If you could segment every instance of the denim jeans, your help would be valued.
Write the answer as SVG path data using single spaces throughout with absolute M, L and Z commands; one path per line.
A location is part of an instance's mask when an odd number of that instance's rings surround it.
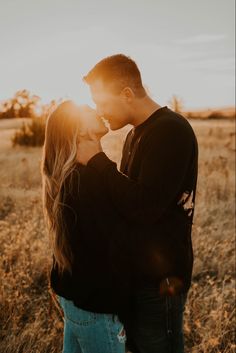
M 125 353 L 125 344 L 126 338 L 123 324 L 119 321 L 116 315 L 113 322 L 112 314 L 101 314 L 83 310 L 75 306 L 72 301 L 68 300 L 61 296 L 57 296 L 59 302 L 64 312 L 64 330 L 63 353 Z
M 184 309 L 187 298 L 187 293 L 184 293 L 173 296 L 160 296 L 155 288 L 146 288 L 136 293 L 134 297 L 134 314 L 124 323 L 127 339 L 127 349 L 133 353 L 184 353 L 183 323 L 183 317 Z

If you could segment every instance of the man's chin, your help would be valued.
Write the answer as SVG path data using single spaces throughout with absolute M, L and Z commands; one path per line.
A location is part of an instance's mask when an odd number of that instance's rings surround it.
M 110 126 L 110 130 L 115 131 L 119 129 L 119 127 L 115 127 L 114 125 L 114 127 Z
M 120 129 L 124 127 L 125 125 L 122 126 L 121 124 L 109 123 L 110 127 L 110 130 L 115 131 Z
M 109 130 L 107 127 L 103 130 L 98 132 L 96 135 L 100 137 L 100 138 L 106 135 L 109 131 Z

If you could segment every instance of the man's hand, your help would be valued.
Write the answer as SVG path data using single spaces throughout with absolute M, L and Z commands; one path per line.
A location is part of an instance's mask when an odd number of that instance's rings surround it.
M 99 152 L 102 152 L 102 149 L 100 141 L 95 135 L 91 134 L 87 134 L 86 136 L 82 136 L 80 137 L 80 141 L 78 145 L 77 158 L 78 162 L 84 165 L 87 165 L 88 161 Z

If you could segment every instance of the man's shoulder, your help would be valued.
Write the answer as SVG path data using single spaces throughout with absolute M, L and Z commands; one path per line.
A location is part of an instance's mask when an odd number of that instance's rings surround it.
M 166 109 L 159 115 L 157 115 L 157 118 L 152 120 L 151 124 L 150 124 L 144 129 L 143 134 L 144 135 L 155 134 L 159 134 L 163 131 L 175 131 L 176 133 L 181 132 L 193 134 L 193 129 L 191 125 L 185 117 L 179 113 L 175 112 L 170 109 L 166 107 Z
M 179 146 L 184 144 L 189 147 L 192 146 L 197 145 L 197 139 L 194 131 L 192 127 L 185 117 L 169 109 L 166 109 L 165 112 L 152 121 L 152 123 L 143 130 L 139 140 L 139 144 L 144 148 L 144 146 L 150 146 L 154 144 L 164 144 L 168 147 L 170 141 L 177 144 Z
M 192 127 L 188 121 L 187 118 L 183 117 L 185 116 L 181 114 L 170 109 L 171 108 L 166 107 L 166 108 L 163 112 L 159 117 L 158 119 L 154 120 L 154 124 L 158 125 L 163 124 L 172 124 L 182 126 L 180 125 Z

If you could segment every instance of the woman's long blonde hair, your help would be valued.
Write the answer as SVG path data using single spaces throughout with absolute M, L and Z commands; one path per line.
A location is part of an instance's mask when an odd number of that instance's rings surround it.
M 45 139 L 43 150 L 43 154 L 41 170 L 42 176 L 43 198 L 43 209 L 49 233 L 54 258 L 60 273 L 66 270 L 72 272 L 73 254 L 68 237 L 70 237 L 64 214 L 65 207 L 71 207 L 65 204 L 66 195 L 73 193 L 73 172 L 76 171 L 78 139 L 80 125 L 79 122 L 78 109 L 74 103 L 70 101 L 66 101 L 58 106 L 55 111 L 50 114 L 46 122 Z

